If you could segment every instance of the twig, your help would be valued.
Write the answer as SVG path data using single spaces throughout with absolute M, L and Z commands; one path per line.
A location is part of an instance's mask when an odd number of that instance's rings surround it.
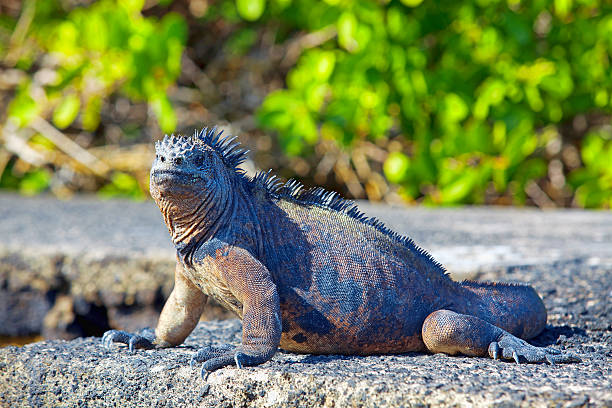
M 525 187 L 525 191 L 527 194 L 534 202 L 539 208 L 554 208 L 557 206 L 540 187 L 535 181 L 530 181 Z
M 296 61 L 305 49 L 313 48 L 324 43 L 337 35 L 337 31 L 333 25 L 330 25 L 319 30 L 300 37 L 296 40 L 292 41 L 287 48 L 286 53 L 280 65 L 284 68 L 294 65 Z
M 103 162 L 59 131 L 44 119 L 37 117 L 29 124 L 30 128 L 34 129 L 56 145 L 60 149 L 75 160 L 90 170 L 97 175 L 103 177 L 111 170 L 109 166 Z
M 8 66 L 12 66 L 16 63 L 23 48 L 22 45 L 34 17 L 36 1 L 34 0 L 26 0 L 23 5 L 23 9 L 9 42 L 9 50 L 5 58 L 5 62 Z
M 24 137 L 19 133 L 23 133 L 24 129 L 20 129 L 9 120 L 2 129 L 2 139 L 4 139 L 4 146 L 6 150 L 16 155 L 25 162 L 31 165 L 38 167 L 48 163 L 44 155 L 30 147 L 27 143 L 29 136 Z M 1 175 L 6 164 L 5 163 L 0 172 Z

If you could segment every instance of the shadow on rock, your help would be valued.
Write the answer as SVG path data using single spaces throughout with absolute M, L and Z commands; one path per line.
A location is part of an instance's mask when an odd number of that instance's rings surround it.
M 555 326 L 547 325 L 545 329 L 541 334 L 534 338 L 529 340 L 530 343 L 536 346 L 542 347 L 553 346 L 559 343 L 559 341 L 564 342 L 568 339 L 576 336 L 581 337 L 588 335 L 584 329 L 576 327 L 571 327 L 566 325 L 562 326 Z

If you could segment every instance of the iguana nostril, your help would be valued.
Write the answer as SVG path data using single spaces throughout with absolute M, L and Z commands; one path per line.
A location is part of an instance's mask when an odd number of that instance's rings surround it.
M 164 156 L 160 156 L 160 160 L 161 162 L 165 162 L 165 157 Z

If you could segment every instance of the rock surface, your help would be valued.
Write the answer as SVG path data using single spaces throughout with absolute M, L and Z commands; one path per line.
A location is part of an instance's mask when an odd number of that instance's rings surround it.
M 538 346 L 548 345 L 576 353 L 582 357 L 583 363 L 550 366 L 545 364 L 529 365 L 488 359 L 414 353 L 403 355 L 368 356 L 315 356 L 279 352 L 271 361 L 260 366 L 241 369 L 227 367 L 212 373 L 203 382 L 197 368 L 190 368 L 189 361 L 196 348 L 209 344 L 240 343 L 240 326 L 239 320 L 202 322 L 183 346 L 171 349 L 146 351 L 142 350 L 130 355 L 124 346 L 113 345 L 110 350 L 103 349 L 99 338 L 87 338 L 70 341 L 46 341 L 25 346 L 0 349 L 0 406 L 42 406 L 135 407 L 139 406 L 172 407 L 197 406 L 236 407 L 316 406 L 397 407 L 438 405 L 514 407 L 522 406 L 551 407 L 612 406 L 612 328 L 609 321 L 612 286 L 609 270 L 577 261 L 550 266 L 512 268 L 502 275 L 494 272 L 485 274 L 487 278 L 531 281 L 543 296 L 549 312 L 549 324 L 543 334 L 531 341 Z
M 240 322 L 233 320 L 202 322 L 183 346 L 167 350 L 139 351 L 132 355 L 116 344 L 110 351 L 102 348 L 99 338 L 82 338 L 68 342 L 56 340 L 0 349 L 0 407 L 9 406 L 341 406 L 483 405 L 488 406 L 612 406 L 612 212 L 518 210 L 514 209 L 476 208 L 434 210 L 392 208 L 364 203 L 361 207 L 370 215 L 377 216 L 397 231 L 411 236 L 447 266 L 456 277 L 528 282 L 543 296 L 549 313 L 549 326 L 533 343 L 565 349 L 583 357 L 583 363 L 566 365 L 523 365 L 486 359 L 419 354 L 362 357 L 301 355 L 279 352 L 271 362 L 250 369 L 225 368 L 211 374 L 205 383 L 200 379 L 198 370 L 189 368 L 190 357 L 199 346 L 240 342 Z M 153 204 L 80 198 L 66 203 L 47 198 L 26 199 L 10 195 L 0 196 L 0 334 L 28 334 L 43 331 L 57 337 L 99 333 L 110 326 L 133 328 L 154 324 L 157 311 L 172 286 L 173 251 L 159 213 Z

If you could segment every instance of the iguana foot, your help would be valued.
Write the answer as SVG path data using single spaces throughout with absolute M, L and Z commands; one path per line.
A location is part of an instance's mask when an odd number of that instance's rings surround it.
M 155 339 L 155 334 L 153 330 L 149 328 L 145 328 L 135 334 L 130 333 L 118 330 L 110 330 L 104 333 L 102 340 L 103 345 L 109 350 L 111 343 L 122 343 L 127 345 L 130 352 L 134 353 L 136 348 L 149 349 L 155 348 L 153 342 Z
M 564 363 L 581 362 L 582 360 L 576 355 L 569 353 L 564 353 L 558 350 L 551 348 L 537 347 L 530 344 L 525 341 L 506 332 L 505 331 L 497 341 L 490 343 L 488 350 L 489 356 L 494 359 L 502 358 L 507 359 L 513 359 L 518 365 L 523 361 L 530 363 L 538 363 L 543 362 L 551 364 Z
M 534 346 L 504 330 L 485 321 L 475 316 L 462 314 L 442 309 L 432 313 L 426 318 L 422 328 L 423 340 L 428 350 L 435 353 L 441 352 L 453 355 L 459 353 L 471 356 L 489 356 L 494 359 L 502 358 L 511 359 L 518 363 L 522 362 L 537 363 L 541 362 L 553 364 L 562 363 L 581 362 L 580 358 L 572 354 L 563 352 L 550 348 L 543 348 Z
M 247 351 L 243 346 L 234 346 L 227 344 L 219 347 L 211 346 L 200 349 L 196 353 L 192 358 L 190 364 L 192 368 L 197 363 L 202 363 L 201 376 L 205 381 L 209 373 L 223 367 L 231 365 L 235 365 L 239 368 L 246 366 L 251 366 L 260 364 L 270 359 L 275 350 L 271 352 L 264 350 L 258 350 L 252 349 Z

